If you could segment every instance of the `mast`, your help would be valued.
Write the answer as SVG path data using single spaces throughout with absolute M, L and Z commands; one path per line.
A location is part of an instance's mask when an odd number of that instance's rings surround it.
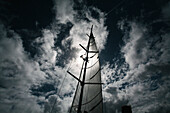
M 82 86 L 80 96 L 79 102 L 78 109 L 77 113 L 80 113 L 81 109 L 82 100 L 83 94 L 84 84 L 86 73 L 87 64 L 88 60 L 89 48 L 90 42 L 90 38 L 91 38 L 93 34 L 92 35 L 93 24 L 91 28 L 91 33 L 90 34 L 88 43 L 87 48 L 86 54 L 87 54 L 86 58 L 85 59 L 85 67 L 83 75 L 83 79 L 81 85 Z
M 87 112 L 96 113 L 102 113 L 103 108 L 102 99 L 101 77 L 101 73 L 100 70 L 101 70 L 99 62 L 98 52 L 95 41 L 92 31 L 93 29 L 93 25 L 91 28 L 90 36 L 88 35 L 89 38 L 88 43 L 86 48 L 79 44 L 86 52 L 86 57 L 82 59 L 84 60 L 83 63 L 82 68 L 80 73 L 80 77 L 78 78 L 68 71 L 67 72 L 78 81 L 78 83 L 73 101 L 70 111 L 70 113 L 82 113 L 84 110 L 84 113 L 89 113 Z M 91 69 L 94 73 L 92 73 L 90 71 Z M 83 75 L 81 78 L 81 74 Z M 83 69 L 83 74 L 82 72 Z

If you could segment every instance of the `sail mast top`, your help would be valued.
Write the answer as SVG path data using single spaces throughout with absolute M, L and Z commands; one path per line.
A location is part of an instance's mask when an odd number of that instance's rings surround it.
M 97 47 L 95 41 L 93 34 L 93 25 L 92 25 L 90 33 L 90 35 L 86 34 L 89 38 L 88 43 L 86 48 L 79 44 L 86 52 L 86 56 L 87 57 L 83 58 L 82 74 L 80 71 L 80 77 L 78 78 L 68 71 L 68 73 L 78 81 L 78 83 L 73 101 L 70 111 L 70 113 L 82 113 L 84 110 L 84 113 L 90 112 L 93 113 L 102 113 L 103 110 L 102 109 L 103 103 L 102 105 L 102 100 L 101 75 L 101 71 L 99 60 Z
M 93 26 L 92 24 L 91 31 L 88 43 L 87 47 L 86 56 L 85 64 L 83 76 L 83 81 L 82 79 L 81 86 L 82 86 L 81 89 L 79 102 L 78 109 L 77 113 L 80 113 L 81 112 L 81 108 L 83 95 L 84 83 L 85 81 L 86 71 L 88 59 L 89 49 L 90 43 L 90 39 L 93 35 L 92 31 L 93 27 Z

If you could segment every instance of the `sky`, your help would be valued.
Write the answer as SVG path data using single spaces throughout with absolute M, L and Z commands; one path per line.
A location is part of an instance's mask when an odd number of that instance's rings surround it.
M 166 0 L 0 0 L 0 113 L 67 113 L 72 103 L 77 81 L 66 72 L 68 70 L 78 76 L 82 62 L 80 55 L 85 54 L 79 44 L 86 46 L 89 38 L 85 35 L 90 33 L 90 29 L 93 24 L 93 31 L 99 52 L 100 57 L 103 88 L 103 104 L 105 113 L 121 113 L 121 107 L 124 105 L 131 105 L 133 113 L 170 113 L 170 24 L 170 1 Z

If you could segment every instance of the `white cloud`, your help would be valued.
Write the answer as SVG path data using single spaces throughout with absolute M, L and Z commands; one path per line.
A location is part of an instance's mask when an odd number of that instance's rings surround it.
M 32 84 L 38 84 L 45 79 L 46 75 L 45 73 L 41 71 L 39 66 L 38 63 L 33 61 L 29 59 L 28 53 L 25 52 L 22 43 L 22 41 L 19 35 L 14 32 L 14 31 L 6 29 L 2 24 L 0 27 L 0 33 L 2 38 L 0 40 L 0 55 L 1 53 L 0 60 L 0 74 L 1 72 L 0 79 L 0 85 L 1 95 L 0 93 L 1 100 L 0 104 L 1 104 L 0 110 L 6 113 L 13 111 L 20 112 L 18 111 L 28 112 L 28 113 L 33 111 L 37 112 L 41 112 L 42 111 L 36 101 L 36 97 L 32 96 L 31 95 L 29 89 Z M 6 35 L 10 33 L 12 37 L 7 37 L 10 35 Z M 29 108 L 33 105 L 32 109 Z
M 59 20 L 59 23 L 66 24 L 67 22 L 71 22 L 73 25 L 73 26 L 70 31 L 69 36 L 64 40 L 62 40 L 62 42 L 63 46 L 67 46 L 67 41 L 70 41 L 71 39 L 71 48 L 80 48 L 78 44 L 79 44 L 81 41 L 82 45 L 86 46 L 87 45 L 88 37 L 85 35 L 90 33 L 90 29 L 92 25 L 94 25 L 94 29 L 93 31 L 94 35 L 96 38 L 97 45 L 99 49 L 100 50 L 104 49 L 104 47 L 106 43 L 108 32 L 106 26 L 104 26 L 105 18 L 105 17 L 104 13 L 99 10 L 99 9 L 92 7 L 84 9 L 82 6 L 82 11 L 81 11 L 85 16 L 88 20 L 89 21 L 85 20 L 81 19 L 82 20 L 77 20 L 77 17 L 75 16 L 79 16 L 78 11 L 73 8 L 75 4 L 74 3 L 73 1 L 61 0 L 63 1 L 56 1 L 56 7 L 55 5 L 56 13 L 56 19 Z M 95 11 L 100 16 L 97 18 L 93 18 L 91 12 L 91 10 Z M 79 2 L 81 2 L 80 0 Z
M 169 38 L 169 33 L 167 33 L 161 36 L 157 35 L 152 35 L 152 37 L 151 38 L 150 30 L 148 29 L 143 25 L 135 23 L 130 23 L 131 29 L 131 31 L 127 34 L 125 34 L 126 38 L 130 37 L 129 38 L 129 39 L 125 41 L 125 45 L 122 49 L 123 54 L 125 58 L 126 63 L 129 64 L 130 68 L 126 73 L 126 75 L 123 81 L 129 82 L 128 86 L 125 90 L 125 94 L 129 101 L 129 104 L 131 104 L 134 112 L 136 113 L 141 112 L 156 112 L 160 110 L 162 105 L 165 110 L 161 112 L 165 112 L 164 113 L 168 111 L 168 109 L 169 103 L 165 105 L 164 106 L 164 102 L 167 100 L 161 97 L 168 95 L 169 93 L 167 87 L 162 81 L 166 82 L 167 85 L 169 85 L 169 81 L 168 81 L 170 73 L 168 70 L 169 65 L 169 57 L 170 53 L 169 51 L 170 47 L 166 45 L 170 45 Z M 165 92 L 160 97 L 160 91 Z
M 68 21 L 72 21 L 74 18 L 75 11 L 73 9 L 73 1 L 71 0 L 55 0 L 55 4 L 56 4 L 54 8 L 56 11 L 56 20 L 58 20 L 62 23 L 67 23 Z
M 71 48 L 76 48 L 80 50 L 83 49 L 78 45 L 81 44 L 85 47 L 87 46 L 88 38 L 88 36 L 86 36 L 86 33 L 89 34 L 91 25 L 94 25 L 93 31 L 96 41 L 98 47 L 101 52 L 102 48 L 103 50 L 106 43 L 108 32 L 106 31 L 106 27 L 104 27 L 104 20 L 101 20 L 101 22 L 96 22 L 98 21 L 94 19 L 91 21 L 96 21 L 93 23 L 94 22 L 90 23 L 86 22 L 87 21 L 82 21 L 75 23 L 70 31 L 70 36 L 66 38 L 66 39 L 62 41 L 63 46 L 67 46 L 65 45 L 68 43 L 66 42 L 71 40 Z
M 131 69 L 137 66 L 138 64 L 146 62 L 148 56 L 144 55 L 149 53 L 147 53 L 147 49 L 148 49 L 146 44 L 148 43 L 146 42 L 145 41 L 145 36 L 142 36 L 145 34 L 146 30 L 147 29 L 142 27 L 144 26 L 139 26 L 135 24 L 137 23 L 131 23 L 131 30 L 129 35 L 130 39 L 128 40 L 126 44 L 122 49 L 122 51 L 124 54 L 126 62 L 128 63 Z
M 46 29 L 44 29 L 43 32 L 43 37 L 38 37 L 35 41 L 36 44 L 40 45 L 39 50 L 40 54 L 37 59 L 38 61 L 39 59 L 41 63 L 45 64 L 47 65 L 42 65 L 42 66 L 46 66 L 51 65 L 55 66 L 57 54 L 57 50 L 56 52 L 53 48 L 54 48 L 54 43 L 55 37 L 51 31 Z M 44 68 L 46 67 L 42 67 Z M 48 68 L 47 66 L 46 68 Z

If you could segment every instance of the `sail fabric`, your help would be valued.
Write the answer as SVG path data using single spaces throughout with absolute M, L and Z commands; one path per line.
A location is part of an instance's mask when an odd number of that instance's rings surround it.
M 98 51 L 95 40 L 92 33 L 91 34 L 89 40 L 89 48 L 88 59 L 87 63 L 85 79 L 85 83 L 89 83 L 87 84 L 85 84 L 84 87 L 82 101 L 81 109 L 81 113 L 101 113 L 103 112 L 103 108 L 102 91 L 102 85 L 100 84 L 90 84 L 93 83 L 101 83 L 101 71 L 99 59 L 99 53 L 95 52 Z M 73 101 L 71 108 L 70 113 L 77 113 L 79 102 L 81 90 L 82 87 L 79 82 L 77 86 L 77 87 Z M 82 82 L 83 76 L 83 75 L 85 67 L 85 63 L 83 63 L 81 74 L 80 72 L 80 79 Z M 81 61 L 83 62 L 83 60 Z

